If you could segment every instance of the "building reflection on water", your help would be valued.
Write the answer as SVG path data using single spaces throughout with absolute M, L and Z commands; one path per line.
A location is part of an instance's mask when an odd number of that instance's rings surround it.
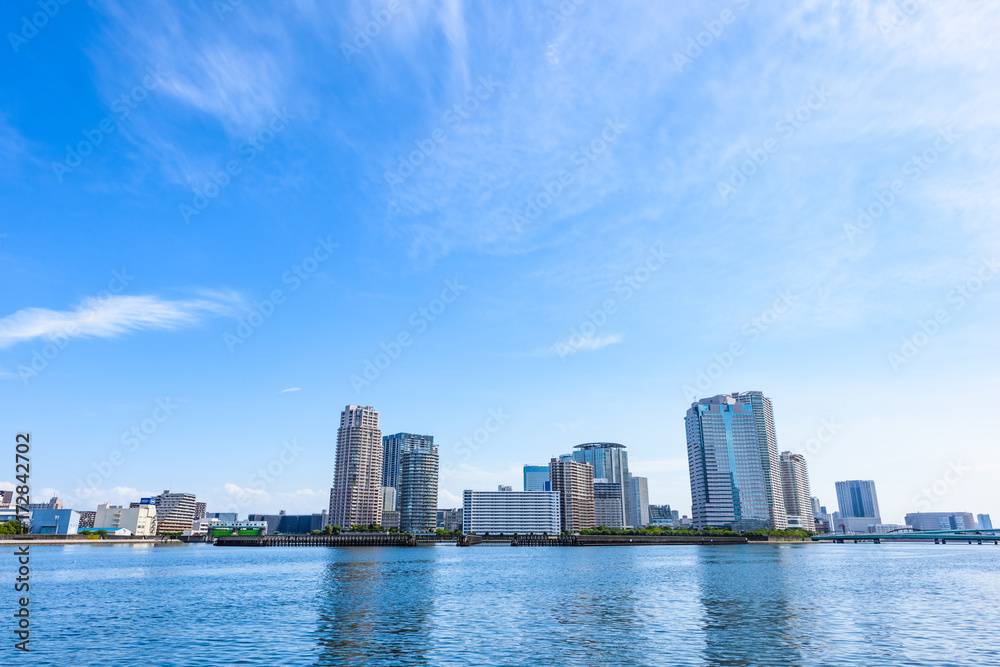
M 995 561 L 981 559 L 981 550 L 962 555 L 984 572 L 973 588 L 965 584 L 972 567 L 955 577 L 954 550 L 945 558 L 929 559 L 926 551 L 912 547 L 837 549 L 836 545 L 764 545 L 517 548 L 506 546 L 330 549 L 326 554 L 315 599 L 302 599 L 300 604 L 316 611 L 310 644 L 316 652 L 307 658 L 314 665 L 408 665 L 443 664 L 540 665 L 668 665 L 675 667 L 929 664 L 927 646 L 941 647 L 940 618 L 970 619 L 961 596 L 977 600 L 975 618 L 995 618 L 995 606 L 984 603 L 995 590 Z M 998 664 L 995 650 L 984 647 L 982 664 Z M 927 579 L 927 568 L 933 566 L 946 583 Z M 899 595 L 900 589 L 924 594 Z
M 810 548 L 806 546 L 782 546 L 761 544 L 732 547 L 713 547 L 699 549 L 697 556 L 698 583 L 703 616 L 701 627 L 704 640 L 704 658 L 706 664 L 737 667 L 764 665 L 803 665 L 807 654 L 814 654 L 816 641 L 824 641 L 818 633 L 820 609 L 810 603 L 809 591 L 811 582 L 805 578 L 803 568 L 794 566 L 792 549 Z
M 429 574 L 429 563 L 420 557 L 422 550 L 394 547 L 374 548 L 332 549 L 319 593 L 316 638 L 319 650 L 317 665 L 400 665 L 427 664 L 426 651 L 432 648 L 427 620 L 435 605 L 435 588 Z M 385 558 L 387 550 L 403 553 L 404 558 Z
M 551 597 L 548 604 L 554 626 L 550 630 L 562 638 L 559 652 L 544 655 L 548 665 L 637 665 L 644 664 L 645 649 L 634 639 L 643 635 L 645 620 L 637 605 L 645 595 L 644 585 L 638 580 L 608 579 L 609 558 L 605 547 L 574 549 L 573 555 L 572 572 L 561 571 L 556 575 L 564 581 L 565 589 L 561 595 Z M 639 549 L 619 550 L 613 565 L 615 570 L 626 572 L 632 569 L 636 558 L 642 558 Z

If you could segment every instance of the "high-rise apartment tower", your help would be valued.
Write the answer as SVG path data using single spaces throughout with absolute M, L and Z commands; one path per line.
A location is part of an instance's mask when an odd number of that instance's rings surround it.
M 551 491 L 560 493 L 561 509 L 561 530 L 572 533 L 587 528 L 595 528 L 594 472 L 591 464 L 575 461 L 565 461 L 552 458 L 550 462 L 550 473 Z
M 379 413 L 371 406 L 361 406 L 347 405 L 341 414 L 340 426 L 338 430 L 334 478 L 331 490 L 328 520 L 330 524 L 346 528 L 355 525 L 379 524 L 382 519 L 382 493 L 383 445 L 382 434 L 379 428 Z

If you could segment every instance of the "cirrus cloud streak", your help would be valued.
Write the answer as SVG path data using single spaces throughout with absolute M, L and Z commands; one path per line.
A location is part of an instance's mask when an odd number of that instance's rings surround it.
M 51 340 L 58 338 L 114 338 L 130 332 L 144 330 L 167 330 L 193 326 L 208 316 L 236 316 L 239 299 L 233 293 L 208 298 L 181 300 L 170 300 L 151 295 L 113 295 L 101 298 L 87 297 L 70 310 L 59 311 L 43 308 L 26 308 L 0 319 L 0 349 L 38 338 Z

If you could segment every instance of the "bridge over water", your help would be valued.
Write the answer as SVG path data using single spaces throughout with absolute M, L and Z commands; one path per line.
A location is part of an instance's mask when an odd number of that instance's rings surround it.
M 1000 529 L 920 531 L 905 531 L 897 529 L 888 533 L 880 534 L 839 534 L 817 535 L 812 537 L 812 541 L 841 543 L 850 542 L 871 542 L 875 543 L 904 541 L 911 542 L 915 541 L 928 542 L 932 541 L 936 544 L 959 543 L 978 544 L 1000 544 Z

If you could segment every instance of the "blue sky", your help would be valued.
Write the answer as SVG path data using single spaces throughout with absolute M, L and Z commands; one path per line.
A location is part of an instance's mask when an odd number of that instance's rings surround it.
M 61 494 L 82 510 L 170 489 L 194 492 L 216 510 L 309 512 L 326 508 L 339 412 L 347 404 L 375 405 L 385 432 L 430 432 L 442 448 L 441 506 L 457 506 L 463 489 L 520 483 L 520 465 L 544 462 L 582 442 L 609 440 L 627 444 L 634 473 L 648 475 L 651 501 L 690 512 L 683 416 L 694 395 L 760 388 L 774 401 L 779 447 L 807 455 L 814 494 L 834 510 L 834 480 L 875 478 L 886 522 L 918 509 L 1000 512 L 991 481 L 1000 470 L 996 431 L 989 419 L 998 387 L 998 135 L 999 13 L 986 3 L 793 3 L 406 3 L 127 3 L 72 0 L 48 9 L 35 2 L 4 3 L 0 75 L 0 421 L 6 434 L 31 431 L 33 495 Z

